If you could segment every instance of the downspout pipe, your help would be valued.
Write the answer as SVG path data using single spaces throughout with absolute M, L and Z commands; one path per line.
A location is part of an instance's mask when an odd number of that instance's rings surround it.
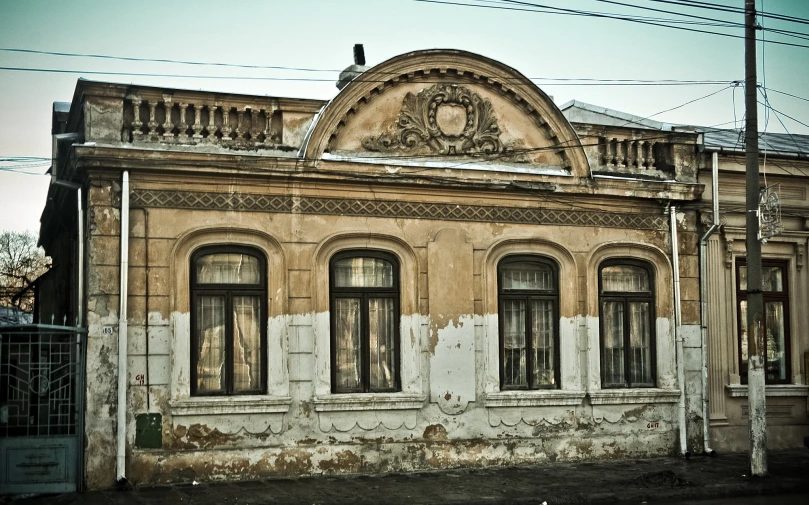
M 673 204 L 670 208 L 670 222 L 673 276 L 675 333 L 676 349 L 677 374 L 680 391 L 678 410 L 679 412 L 679 423 L 680 445 L 681 453 L 684 457 L 689 458 L 691 453 L 687 450 L 687 436 L 685 394 L 684 359 L 684 352 L 683 339 L 681 329 L 681 298 L 679 272 L 678 242 L 676 216 L 676 208 Z
M 80 328 L 83 326 L 84 292 L 84 221 L 83 198 L 82 188 L 78 187 L 76 195 L 77 195 L 77 299 L 76 326 Z
M 119 296 L 120 300 L 118 334 L 118 354 L 117 425 L 116 470 L 118 485 L 126 483 L 126 421 L 127 413 L 126 409 L 127 401 L 127 336 L 128 326 L 127 315 L 128 281 L 129 231 L 129 172 L 125 170 L 122 175 L 122 186 L 120 220 L 120 287 Z
M 719 228 L 718 157 L 718 152 L 712 152 L 712 192 L 713 214 L 712 224 L 702 236 L 699 243 L 699 261 L 701 325 L 702 406 L 703 426 L 703 439 L 704 453 L 713 456 L 717 455 L 711 447 L 708 389 L 708 364 L 707 339 L 707 241 Z

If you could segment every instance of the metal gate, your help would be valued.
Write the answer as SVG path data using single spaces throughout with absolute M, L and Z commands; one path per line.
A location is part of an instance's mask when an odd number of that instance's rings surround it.
M 17 325 L 13 326 L 0 326 L 0 494 L 55 493 L 76 491 L 83 472 L 82 449 L 84 390 L 84 347 L 86 330 L 80 328 L 48 325 Z

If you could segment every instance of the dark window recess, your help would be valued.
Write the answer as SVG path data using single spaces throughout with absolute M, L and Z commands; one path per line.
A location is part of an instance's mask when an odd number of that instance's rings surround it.
M 529 389 L 553 389 L 559 387 L 559 338 L 558 334 L 559 316 L 558 267 L 552 260 L 533 256 L 514 256 L 503 259 L 498 265 L 498 301 L 500 352 L 500 382 L 502 390 Z
M 191 387 L 193 395 L 231 395 L 262 394 L 266 392 L 266 353 L 267 301 L 266 260 L 260 252 L 248 247 L 206 247 L 193 254 L 191 264 L 192 339 L 191 352 Z
M 790 382 L 790 343 L 789 320 L 789 303 L 787 269 L 787 261 L 762 260 L 762 290 L 764 310 L 763 325 L 763 339 L 766 368 L 765 381 L 769 384 L 782 384 Z M 747 384 L 748 368 L 747 293 L 747 267 L 745 258 L 739 258 L 736 263 L 737 325 L 739 332 L 738 344 L 740 377 L 743 384 Z
M 360 251 L 339 253 L 333 257 L 330 263 L 331 364 L 332 393 L 370 392 L 392 392 L 400 390 L 399 355 L 400 296 L 399 285 L 399 263 L 393 255 L 384 252 Z
M 611 260 L 602 264 L 599 270 L 599 290 L 602 388 L 655 387 L 655 320 L 654 277 L 651 267 L 643 262 L 631 260 Z

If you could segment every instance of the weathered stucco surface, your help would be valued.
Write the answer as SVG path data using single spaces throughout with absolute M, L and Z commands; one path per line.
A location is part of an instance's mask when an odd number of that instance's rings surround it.
M 170 101 L 153 88 L 130 91 L 110 85 L 84 84 L 83 127 L 94 143 L 74 147 L 76 166 L 89 180 L 88 194 L 86 480 L 90 489 L 114 486 L 119 279 L 120 171 L 130 172 L 131 190 L 127 356 L 127 478 L 134 483 L 391 471 L 676 454 L 679 429 L 686 429 L 692 453 L 701 449 L 701 369 L 698 241 L 700 233 L 694 133 L 671 132 L 666 154 L 673 164 L 653 175 L 648 167 L 619 166 L 623 178 L 598 177 L 603 154 L 580 145 L 579 134 L 615 135 L 627 143 L 649 140 L 651 134 L 618 128 L 574 129 L 549 98 L 512 69 L 466 52 L 424 52 L 395 58 L 376 71 L 377 80 L 353 81 L 315 118 L 320 102 L 175 92 Z M 267 258 L 267 395 L 216 398 L 191 396 L 191 330 L 190 257 L 200 246 L 237 245 L 256 248 Z M 386 251 L 399 263 L 400 392 L 368 394 L 331 393 L 329 261 L 337 252 Z M 550 259 L 558 269 L 559 388 L 533 391 L 500 390 L 497 266 L 505 257 L 535 255 Z M 599 265 L 616 257 L 644 261 L 653 273 L 655 388 L 602 388 Z M 675 274 L 680 279 L 686 382 L 678 385 L 672 285 Z M 138 442 L 137 419 L 142 414 L 160 415 L 160 445 L 149 448 Z M 173 134 L 160 136 L 135 121 L 163 108 L 176 115 Z M 743 404 L 734 398 L 725 407 L 731 428 L 715 431 L 718 441 L 733 448 Z M 680 272 L 673 272 L 667 207 L 676 204 Z M 686 393 L 687 425 L 679 426 L 676 404 L 682 387 Z M 787 426 L 770 438 L 776 445 L 804 428 Z M 226 111 L 243 127 L 224 139 Z M 419 137 L 407 136 L 414 109 Z M 790 419 L 806 415 L 785 398 L 792 411 Z M 438 127 L 429 122 L 433 103 Z M 446 134 L 441 125 L 466 132 Z M 190 122 L 182 132 L 181 110 Z

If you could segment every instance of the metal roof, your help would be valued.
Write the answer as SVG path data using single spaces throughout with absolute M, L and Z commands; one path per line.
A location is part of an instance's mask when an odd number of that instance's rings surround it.
M 759 133 L 759 149 L 762 154 L 765 150 L 775 155 L 786 154 L 809 156 L 809 135 L 788 134 L 780 133 Z M 704 143 L 706 148 L 743 151 L 745 147 L 745 135 L 744 130 L 727 130 L 697 129 L 704 132 Z

